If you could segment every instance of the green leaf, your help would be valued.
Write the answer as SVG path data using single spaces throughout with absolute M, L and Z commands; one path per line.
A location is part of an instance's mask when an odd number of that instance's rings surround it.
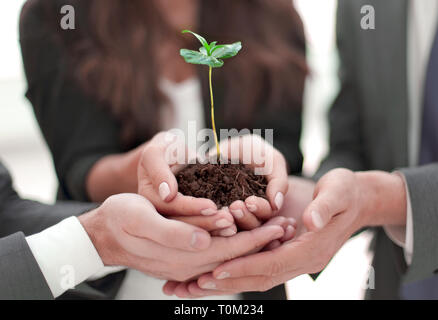
M 180 55 L 184 58 L 187 63 L 205 65 L 215 68 L 222 67 L 224 63 L 224 62 L 212 56 L 209 56 L 201 52 L 185 49 L 181 49 L 180 51 Z
M 209 54 L 210 56 L 216 46 L 217 45 L 217 41 L 214 41 L 210 43 L 210 49 Z
M 225 45 L 221 45 L 215 46 L 215 48 L 211 51 L 211 55 L 216 58 L 219 59 L 225 59 L 233 57 L 237 55 L 242 48 L 242 46 L 241 42 L 236 42 L 236 43 Z
M 199 52 L 205 55 L 209 56 L 209 53 L 206 51 L 208 50 L 203 47 L 202 46 L 199 50 Z
M 203 46 L 207 51 L 208 52 L 210 52 L 210 46 L 204 37 L 201 36 L 189 30 L 183 30 L 182 33 L 189 33 L 193 35 L 200 41 Z
M 184 58 L 186 62 L 194 64 L 200 64 L 209 66 L 215 68 L 222 67 L 224 63 L 222 60 L 236 56 L 242 48 L 241 42 L 237 42 L 232 44 L 221 45 L 217 45 L 217 41 L 214 41 L 209 44 L 205 38 L 189 30 L 183 30 L 182 33 L 189 33 L 193 35 L 200 41 L 203 46 L 199 50 L 199 52 L 191 50 L 185 49 L 181 49 L 180 54 Z

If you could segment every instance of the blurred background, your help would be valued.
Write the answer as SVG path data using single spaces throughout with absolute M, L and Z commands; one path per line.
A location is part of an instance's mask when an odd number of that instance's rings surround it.
M 24 0 L 0 1 L 0 38 L 2 42 L 0 57 L 0 157 L 10 170 L 13 176 L 16 188 L 21 196 L 53 204 L 57 184 L 49 151 L 42 138 L 31 108 L 24 96 L 26 88 L 22 67 L 18 38 L 18 18 Z M 311 174 L 316 170 L 321 159 L 327 151 L 327 133 L 326 112 L 339 88 L 336 77 L 337 55 L 335 44 L 335 22 L 336 0 L 294 0 L 295 4 L 305 24 L 308 42 L 308 56 L 311 72 L 306 90 L 304 122 L 304 131 L 301 143 L 305 158 L 304 168 L 305 174 Z M 362 299 L 371 259 L 367 249 L 371 238 L 370 234 L 364 233 L 348 242 L 337 254 L 323 273 L 315 282 L 305 275 L 288 282 L 288 295 L 290 299 Z

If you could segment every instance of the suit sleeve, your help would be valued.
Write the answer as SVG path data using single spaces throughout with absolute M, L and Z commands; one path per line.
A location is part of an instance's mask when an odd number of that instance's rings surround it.
M 94 208 L 94 204 L 62 203 L 52 206 L 46 205 L 32 201 L 20 199 L 18 195 L 13 189 L 11 177 L 4 166 L 0 162 L 0 286 L 0 299 L 52 299 L 53 295 L 38 264 L 24 236 L 38 233 L 52 226 L 69 217 L 79 215 Z
M 355 50 L 356 50 L 354 29 L 355 23 L 350 0 L 340 0 L 338 5 L 337 18 L 337 44 L 339 53 L 340 63 L 339 69 L 340 91 L 333 104 L 329 112 L 329 128 L 330 126 L 329 154 L 322 163 L 315 177 L 319 178 L 326 173 L 331 170 L 338 167 L 344 167 L 354 171 L 366 170 L 366 161 L 363 149 L 363 140 L 361 132 L 361 100 L 359 96 L 357 76 L 355 68 Z
M 16 233 L 7 237 L 0 239 L 0 299 L 16 300 L 17 299 L 30 299 L 34 300 L 39 299 L 53 299 L 51 292 L 39 267 L 25 239 L 23 233 Z
M 26 235 L 37 233 L 51 226 L 56 224 L 66 218 L 72 216 L 77 216 L 96 207 L 94 204 L 86 204 L 70 202 L 68 203 L 60 203 L 51 206 L 28 200 L 24 200 L 20 198 L 13 188 L 11 177 L 5 167 L 0 162 L 0 237 L 4 237 L 17 232 L 22 232 Z
M 413 252 L 412 261 L 405 276 L 405 281 L 410 282 L 420 280 L 431 277 L 438 272 L 438 239 L 437 235 L 438 225 L 438 164 L 400 170 L 405 176 L 411 203 L 413 227 Z
M 119 145 L 119 126 L 117 122 L 109 113 L 97 106 L 95 100 L 83 92 L 74 77 L 74 70 L 69 62 L 60 38 L 66 36 L 70 36 L 69 32 L 76 31 L 60 31 L 50 24 L 50 14 L 43 5 L 49 2 L 43 1 L 31 1 L 24 5 L 20 20 L 20 42 L 24 67 L 28 86 L 26 96 L 31 103 L 38 122 L 52 155 L 61 190 L 67 199 L 82 201 L 90 201 L 86 192 L 85 182 L 89 171 L 98 160 L 107 155 L 121 152 Z M 60 11 L 53 5 L 56 17 Z M 81 25 L 78 21 L 78 28 L 77 32 L 81 32 Z

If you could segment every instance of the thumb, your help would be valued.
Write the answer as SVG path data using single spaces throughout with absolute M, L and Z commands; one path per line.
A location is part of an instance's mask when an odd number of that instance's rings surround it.
M 157 242 L 167 247 L 172 248 L 189 251 L 202 251 L 206 249 L 210 246 L 212 240 L 210 234 L 206 231 L 198 227 L 176 220 L 170 220 L 158 215 L 157 218 L 157 225 L 162 226 L 161 227 L 152 232 L 152 239 Z
M 211 242 L 211 237 L 208 232 L 200 228 L 180 221 L 168 219 L 159 214 L 151 203 L 146 198 L 138 198 L 139 200 L 125 206 L 126 217 L 123 221 L 125 230 L 129 231 L 130 235 L 140 238 L 146 238 L 166 247 L 189 251 L 199 251 L 204 250 L 210 246 Z
M 303 215 L 303 222 L 306 228 L 310 231 L 317 231 L 323 229 L 330 221 L 333 217 L 342 212 L 346 209 L 346 205 L 342 199 L 343 198 L 339 193 L 337 189 L 331 189 L 330 192 L 327 188 L 318 192 L 315 197 L 313 201 L 309 204 L 305 211 Z
M 150 181 L 156 193 L 160 196 L 161 200 L 168 202 L 172 200 L 177 195 L 178 189 L 176 178 L 169 165 L 166 156 L 168 155 L 167 148 L 174 140 L 170 141 L 167 145 L 160 141 L 152 140 L 145 148 L 142 155 L 139 166 L 139 187 L 143 186 L 143 181 Z M 165 133 L 169 135 L 169 139 L 174 137 L 169 133 Z M 149 196 L 148 194 L 142 194 L 144 196 Z M 142 190 L 139 190 L 140 195 Z

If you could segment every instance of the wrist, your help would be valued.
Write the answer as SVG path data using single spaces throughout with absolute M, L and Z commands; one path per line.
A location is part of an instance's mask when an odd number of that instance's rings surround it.
M 361 227 L 372 226 L 397 225 L 404 225 L 406 220 L 406 193 L 404 181 L 398 174 L 394 174 L 381 171 L 370 171 L 368 172 L 359 172 L 355 173 L 358 182 L 359 190 L 359 214 Z
M 105 245 L 103 245 L 105 242 L 104 237 L 105 233 L 103 229 L 103 224 L 101 220 L 100 208 L 98 208 L 93 210 L 78 217 L 79 221 L 86 232 L 101 259 L 106 266 L 108 262 L 104 260 L 106 255 L 104 251 L 105 249 Z

